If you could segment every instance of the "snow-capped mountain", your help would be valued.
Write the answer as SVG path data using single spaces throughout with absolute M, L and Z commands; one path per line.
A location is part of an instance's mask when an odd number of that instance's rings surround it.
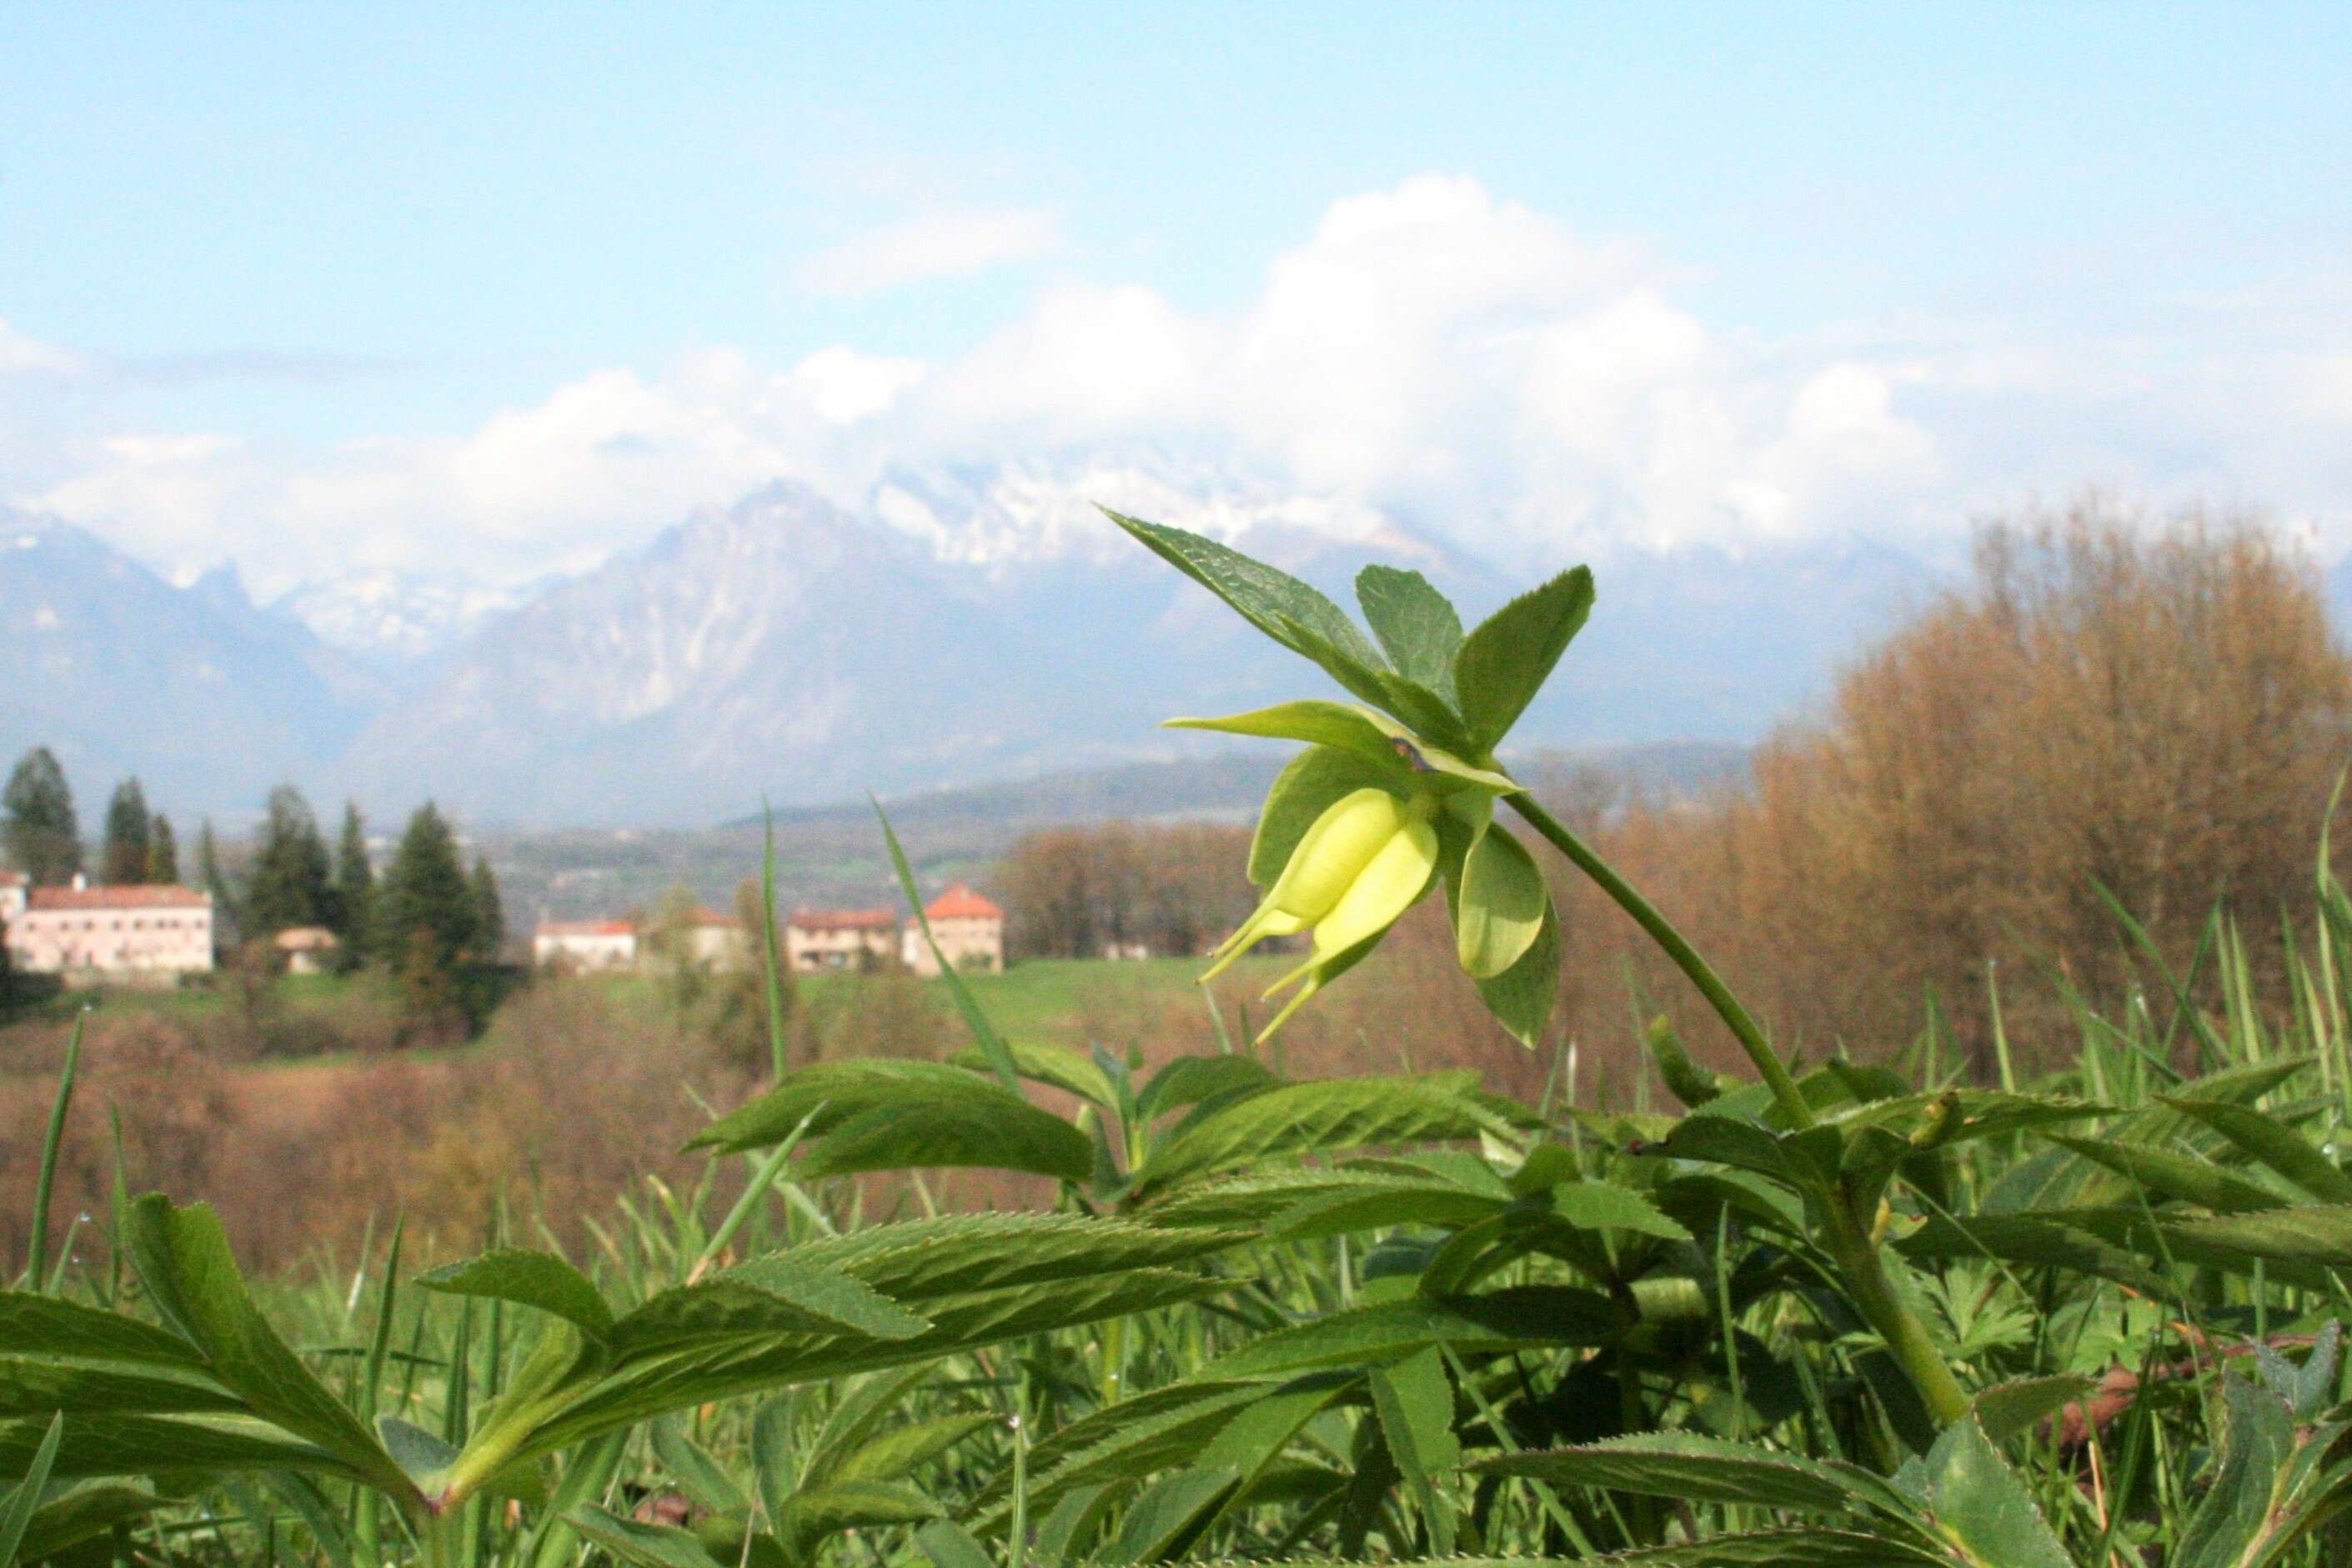
M 1160 718 L 1334 693 L 1320 674 L 1265 642 L 1212 597 L 1141 550 L 1086 504 L 1089 498 L 1220 536 L 1352 603 L 1351 576 L 1370 559 L 1419 567 L 1475 621 L 1526 584 L 1396 518 L 1140 459 L 887 475 L 847 505 L 788 484 L 695 515 L 585 575 L 540 587 L 516 604 L 450 580 L 359 578 L 312 585 L 257 611 L 231 574 L 175 589 L 77 528 L 26 528 L 40 544 L 0 552 L 0 648 L 19 669 L 59 672 L 0 694 L 0 753 L 68 741 L 96 772 L 140 770 L 155 798 L 249 807 L 280 777 L 392 813 L 429 796 L 476 819 L 531 825 L 709 823 L 777 805 L 798 805 L 1215 751 L 1219 739 L 1158 728 Z M 1595 562 L 1601 596 L 1591 622 L 1518 737 L 1528 747 L 1688 739 L 1746 741 L 1824 690 L 1830 666 L 1934 584 L 1934 572 L 1901 551 L 1845 542 L 1748 554 L 1618 550 Z
M 427 660 L 463 641 L 493 615 L 524 602 L 549 585 L 546 581 L 512 587 L 489 586 L 457 577 L 383 570 L 306 580 L 271 601 L 268 610 L 298 620 L 328 644 L 394 674 Z

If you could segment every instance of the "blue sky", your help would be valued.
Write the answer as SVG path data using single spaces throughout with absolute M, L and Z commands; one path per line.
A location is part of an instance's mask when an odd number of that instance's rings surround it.
M 1856 528 L 1919 537 L 1987 506 L 2088 483 L 2268 507 L 2336 550 L 2352 544 L 2352 6 L 887 6 L 786 8 L 11 7 L 0 19 L 0 498 L 67 515 L 174 566 L 231 554 L 259 573 L 449 562 L 495 578 L 593 559 L 759 476 L 802 470 L 863 495 L 890 462 L 1175 447 L 1257 489 L 1312 492 L 1331 509 L 1496 511 L 1498 550 L 1534 555 L 1622 533 L 1653 541 Z M 1354 339 L 1401 312 L 1418 355 L 1400 384 L 1452 378 L 1492 347 L 1496 322 L 1599 354 L 1636 337 L 1642 371 L 1563 390 L 1549 359 L 1453 397 L 1565 422 L 1566 442 L 1479 445 L 1436 405 L 1356 407 L 1345 429 L 1290 357 L 1279 261 L 1315 250 L 1349 199 L 1390 203 L 1365 221 L 1455 237 L 1445 252 L 1383 250 Z M 1174 357 L 1131 403 L 1049 344 L 1051 319 L 1104 351 Z M 660 483 L 582 469 L 538 494 L 526 471 L 573 450 L 657 456 Z M 1528 265 L 1431 300 L 1412 283 L 1524 242 Z M 1364 431 L 1444 455 L 1420 469 L 1348 455 Z M 1061 374 L 1074 392 L 984 410 L 990 378 L 1023 389 Z M 1367 373 L 1344 357 L 1324 366 L 1344 394 Z M 775 411 L 794 386 L 832 413 Z M 1353 263 L 1312 273 L 1346 297 Z M 1242 382 L 1297 381 L 1270 403 Z

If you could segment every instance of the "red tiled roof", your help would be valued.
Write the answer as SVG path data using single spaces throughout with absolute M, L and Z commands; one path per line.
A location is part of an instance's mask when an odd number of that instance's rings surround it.
M 635 926 L 625 920 L 594 920 L 552 921 L 540 921 L 535 929 L 535 935 L 541 936 L 615 936 L 635 935 Z
M 208 907 L 209 896 L 184 887 L 172 885 L 130 885 L 84 888 L 33 888 L 28 896 L 29 911 L 56 911 L 94 909 L 132 909 L 152 907 Z
M 0 886 L 23 886 L 28 880 L 24 873 L 0 869 Z
M 789 918 L 788 925 L 804 930 L 840 929 L 897 929 L 897 917 L 887 909 L 867 910 L 795 910 Z
M 1003 918 L 1003 912 L 1000 907 L 962 883 L 956 883 L 926 905 L 925 914 L 930 920 L 961 918 Z

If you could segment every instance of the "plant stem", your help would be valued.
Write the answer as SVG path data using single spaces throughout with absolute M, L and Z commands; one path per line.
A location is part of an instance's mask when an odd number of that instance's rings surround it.
M 1794 1127 L 1801 1130 L 1816 1124 L 1816 1116 L 1755 1019 L 1712 967 L 1664 915 L 1569 828 L 1524 790 L 1506 798 L 1525 821 L 1590 878 L 1649 935 L 1694 984 L 1734 1035 Z
M 1703 957 L 1662 913 L 1563 823 L 1524 792 L 1507 798 L 1522 817 L 1568 859 L 1588 875 L 1664 950 L 1707 1000 L 1738 1040 L 1794 1128 L 1817 1126 L 1817 1117 L 1752 1016 Z M 1898 1296 L 1885 1272 L 1868 1224 L 1853 1211 L 1849 1196 L 1841 1189 L 1828 1196 L 1822 1240 L 1844 1279 L 1854 1303 L 1909 1376 L 1939 1426 L 1947 1426 L 1968 1416 L 1971 1405 L 1922 1323 Z

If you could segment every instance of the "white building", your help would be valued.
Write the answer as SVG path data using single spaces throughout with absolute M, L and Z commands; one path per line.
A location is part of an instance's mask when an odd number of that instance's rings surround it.
M 215 967 L 213 905 L 209 895 L 171 884 L 91 887 L 79 875 L 71 887 L 27 887 L 22 875 L 0 873 L 0 939 L 5 941 L 11 967 L 21 973 L 58 975 L 73 985 L 110 981 L 170 981 L 184 974 L 208 972 Z
M 953 884 L 925 906 L 924 913 L 941 955 L 959 972 L 1001 972 L 1003 967 L 1003 911 L 962 883 Z M 920 924 L 910 918 L 906 923 L 902 938 L 904 962 L 913 972 L 936 977 L 941 969 L 929 943 L 925 942 Z
M 634 967 L 639 956 L 636 928 L 627 921 L 598 920 L 576 921 L 541 920 L 533 931 L 533 963 L 541 967 L 565 967 L 584 973 Z
M 897 917 L 887 909 L 866 910 L 796 910 L 788 920 L 784 935 L 786 960 L 796 973 L 816 973 L 831 970 L 862 970 L 887 966 L 896 956 Z

